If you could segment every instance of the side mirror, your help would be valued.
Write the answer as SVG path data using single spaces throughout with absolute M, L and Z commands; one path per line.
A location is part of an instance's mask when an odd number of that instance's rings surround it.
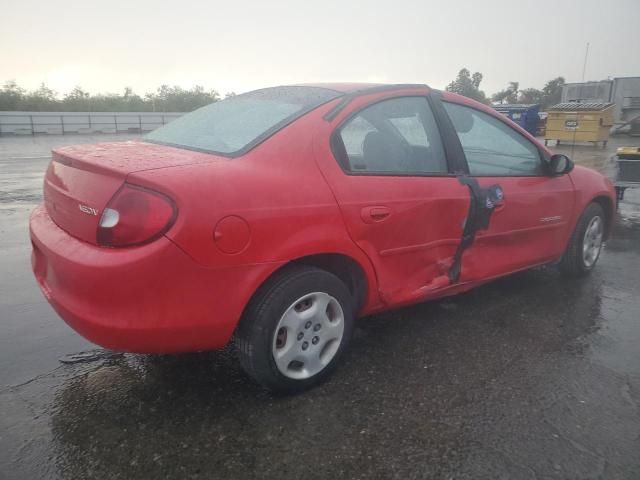
M 555 154 L 550 157 L 548 164 L 548 168 L 549 172 L 553 175 L 560 175 L 568 173 L 574 168 L 574 164 L 566 155 L 560 154 Z

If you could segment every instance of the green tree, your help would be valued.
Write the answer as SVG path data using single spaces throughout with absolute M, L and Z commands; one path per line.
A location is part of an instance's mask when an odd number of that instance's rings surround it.
M 511 81 L 506 89 L 500 91 L 493 94 L 491 98 L 492 102 L 497 103 L 513 104 L 518 102 L 519 82 Z
M 9 110 L 11 111 L 20 110 L 22 101 L 25 94 L 25 90 L 18 86 L 14 80 L 10 80 L 5 83 L 0 93 L 0 110 Z
M 131 87 L 125 87 L 123 92 L 122 99 L 122 111 L 136 112 L 137 111 L 149 111 L 144 99 L 135 93 Z
M 40 87 L 36 90 L 29 92 L 21 97 L 21 110 L 32 111 L 54 111 L 59 109 L 60 104 L 57 98 L 56 92 L 49 88 L 43 83 L 41 83 Z
M 476 72 L 471 75 L 470 71 L 466 68 L 462 68 L 459 72 L 455 80 L 448 84 L 446 88 L 447 91 L 459 94 L 481 102 L 486 103 L 486 97 L 484 92 L 479 89 L 480 84 L 483 78 L 483 74 Z
M 143 96 L 136 94 L 131 87 L 125 87 L 122 94 L 92 94 L 78 86 L 66 94 L 60 99 L 57 94 L 43 83 L 38 89 L 28 92 L 18 86 L 15 81 L 7 81 L 0 90 L 0 110 L 9 111 L 25 110 L 30 111 L 76 111 L 83 112 L 92 111 L 96 112 L 100 111 L 111 112 L 117 111 L 130 112 L 161 111 L 188 112 L 221 99 L 219 93 L 215 90 L 208 90 L 201 86 L 196 86 L 191 89 L 184 89 L 178 86 L 161 85 L 154 93 L 147 93 Z
M 544 95 L 542 91 L 534 88 L 526 88 L 528 89 L 521 90 L 518 99 L 518 103 L 525 104 L 541 104 L 543 99 Z
M 68 111 L 91 111 L 90 98 L 90 94 L 82 89 L 80 86 L 76 86 L 73 90 L 65 95 L 62 101 L 62 106 L 63 110 Z
M 156 112 L 156 106 L 157 98 L 156 94 L 152 93 L 146 93 L 144 97 L 144 101 L 146 105 L 151 107 L 149 111 Z
M 207 91 L 201 86 L 196 86 L 190 90 L 186 90 L 178 86 L 161 85 L 157 90 L 153 97 L 151 97 L 157 111 L 169 112 L 186 111 L 191 111 L 201 107 L 220 100 L 218 92 L 214 90 Z
M 543 108 L 547 108 L 558 103 L 560 103 L 561 99 L 562 89 L 566 82 L 565 81 L 564 77 L 560 76 L 551 80 L 546 83 L 542 90 L 543 96 L 542 100 L 542 104 Z
M 565 84 L 565 79 L 562 77 L 557 77 L 547 82 L 541 91 L 535 88 L 527 88 L 520 91 L 518 82 L 509 82 L 509 86 L 505 89 L 498 92 L 492 95 L 492 101 L 499 103 L 540 104 L 543 109 L 560 102 L 561 98 L 562 89 Z

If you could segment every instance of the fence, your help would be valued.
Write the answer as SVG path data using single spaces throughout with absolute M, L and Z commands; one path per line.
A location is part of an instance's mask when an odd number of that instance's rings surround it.
M 42 134 L 111 133 L 138 133 L 150 131 L 185 114 L 178 112 L 92 112 L 88 113 L 70 112 L 0 112 L 0 135 L 12 134 L 17 135 L 25 134 L 29 135 Z

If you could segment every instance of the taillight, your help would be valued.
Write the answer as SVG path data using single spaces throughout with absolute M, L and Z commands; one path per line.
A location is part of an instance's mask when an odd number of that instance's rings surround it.
M 150 242 L 165 233 L 171 226 L 175 219 L 177 210 L 172 200 L 163 194 L 140 187 L 125 184 L 112 198 L 103 212 L 98 226 L 97 237 L 98 244 L 111 247 L 121 247 L 137 245 Z

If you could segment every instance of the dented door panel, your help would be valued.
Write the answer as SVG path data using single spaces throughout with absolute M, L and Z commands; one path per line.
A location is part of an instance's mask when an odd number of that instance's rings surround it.
M 385 303 L 403 303 L 405 299 L 423 295 L 428 291 L 449 286 L 447 274 L 462 234 L 462 228 L 469 206 L 469 195 L 465 187 L 454 177 L 411 177 L 341 176 L 332 184 L 349 233 L 354 241 L 370 258 L 376 269 L 381 297 Z M 379 222 L 363 221 L 361 212 L 371 206 L 386 207 L 390 214 Z

